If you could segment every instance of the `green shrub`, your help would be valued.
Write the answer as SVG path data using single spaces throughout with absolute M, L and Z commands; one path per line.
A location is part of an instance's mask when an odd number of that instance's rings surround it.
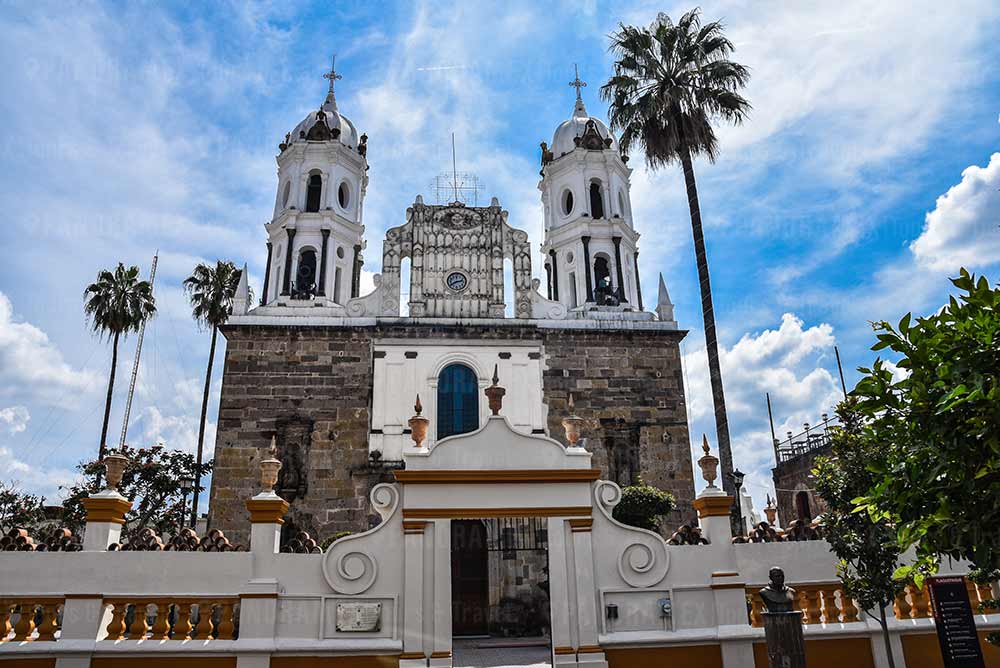
M 621 501 L 613 510 L 613 518 L 624 524 L 658 532 L 660 524 L 660 517 L 672 511 L 676 506 L 676 501 L 673 495 L 663 490 L 646 484 L 639 480 L 637 484 L 623 488 Z

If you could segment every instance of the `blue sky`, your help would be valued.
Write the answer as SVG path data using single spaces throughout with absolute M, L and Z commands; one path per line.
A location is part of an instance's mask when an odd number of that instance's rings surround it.
M 195 327 L 179 284 L 197 262 L 224 258 L 247 263 L 258 289 L 265 256 L 263 228 L 275 201 L 275 148 L 286 132 L 322 101 L 330 53 L 338 53 L 340 109 L 369 135 L 370 185 L 366 202 L 368 272 L 377 272 L 382 233 L 450 162 L 450 135 L 456 133 L 459 169 L 474 171 L 510 212 L 510 222 L 541 243 L 538 146 L 573 109 L 573 64 L 578 62 L 589 111 L 604 116 L 596 91 L 611 71 L 607 35 L 619 22 L 647 24 L 659 10 L 676 17 L 690 6 L 671 2 L 459 3 L 10 3 L 0 15 L 1 198 L 10 209 L 0 234 L 0 478 L 55 498 L 77 462 L 97 449 L 110 349 L 86 330 L 81 293 L 98 269 L 122 261 L 147 268 L 154 249 L 160 250 L 157 290 L 160 313 L 149 329 L 129 440 L 194 449 L 208 335 Z M 1000 246 L 1000 6 L 989 2 L 843 2 L 821 8 L 812 4 L 705 2 L 705 16 L 724 19 L 740 60 L 753 69 L 747 95 L 755 109 L 744 127 L 720 129 L 722 152 L 716 164 L 697 163 L 737 460 L 758 502 L 768 488 L 772 461 L 763 393 L 772 392 L 779 433 L 816 420 L 839 396 L 832 346 L 839 345 L 848 371 L 871 362 L 869 321 L 936 309 L 947 298 L 950 276 L 963 264 L 998 280 Z M 692 438 L 714 437 L 690 227 L 681 175 L 675 167 L 651 174 L 635 156 L 632 194 L 646 304 L 655 304 L 656 272 L 664 272 L 682 326 L 691 330 L 684 347 Z M 118 430 L 134 340 L 124 345 L 111 433 Z M 208 442 L 212 446 L 217 408 L 213 402 Z

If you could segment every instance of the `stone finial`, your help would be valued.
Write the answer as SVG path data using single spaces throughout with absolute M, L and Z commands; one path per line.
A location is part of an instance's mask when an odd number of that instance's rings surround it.
M 408 423 L 411 430 L 411 437 L 415 444 L 415 448 L 422 448 L 427 435 L 429 419 L 421 415 L 422 411 L 422 404 L 418 393 L 414 406 L 415 415 L 409 419 Z
M 710 454 L 710 448 L 708 443 L 707 436 L 703 434 L 703 450 L 705 454 L 697 461 L 702 470 L 703 479 L 708 483 L 708 488 L 715 488 L 715 481 L 718 475 L 717 467 L 719 462 L 718 458 Z
M 106 468 L 106 489 L 117 492 L 117 489 L 122 479 L 125 467 L 128 461 L 126 457 L 119 453 L 112 451 L 105 455 L 103 462 Z
M 777 508 L 773 499 L 772 499 L 768 493 L 767 498 L 767 506 L 763 509 L 769 525 L 773 526 L 776 524 Z
M 562 421 L 570 447 L 576 447 L 581 435 L 581 429 L 584 419 L 575 414 L 575 405 L 573 395 L 570 393 L 567 406 L 568 414 Z
M 493 416 L 498 416 L 502 407 L 503 399 L 506 392 L 505 388 L 499 386 L 498 365 L 495 365 L 494 374 L 492 379 L 493 383 L 490 387 L 486 388 L 485 393 L 488 399 L 488 404 Z
M 282 466 L 281 461 L 276 458 L 277 449 L 276 440 L 276 435 L 272 435 L 269 451 L 270 457 L 260 462 L 260 472 L 262 488 L 262 492 L 266 494 L 273 493 L 273 488 L 278 479 L 278 474 Z
M 677 326 L 674 313 L 674 306 L 670 298 L 662 273 L 659 275 L 658 294 L 658 301 L 656 311 L 658 317 L 660 321 L 674 327 Z

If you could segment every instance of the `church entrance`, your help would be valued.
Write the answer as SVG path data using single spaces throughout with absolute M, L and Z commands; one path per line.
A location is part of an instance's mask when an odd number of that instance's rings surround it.
M 501 517 L 478 520 L 451 520 L 452 617 L 455 666 L 548 666 L 551 652 L 547 518 Z
M 452 520 L 451 525 L 452 620 L 453 636 L 488 636 L 489 588 L 487 540 L 486 525 L 480 520 Z

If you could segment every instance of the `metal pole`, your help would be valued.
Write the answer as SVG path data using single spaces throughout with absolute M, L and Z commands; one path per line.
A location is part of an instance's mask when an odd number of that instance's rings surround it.
M 842 391 L 844 396 L 845 402 L 848 398 L 848 394 L 846 389 L 846 385 L 840 356 L 838 347 L 835 344 L 835 352 L 839 375 L 842 387 Z
M 140 325 L 137 339 L 137 343 L 134 360 L 124 414 L 119 446 L 119 450 L 124 449 L 130 417 L 131 408 L 139 366 L 141 352 L 146 324 L 146 320 L 143 320 Z M 154 254 L 151 266 L 149 282 L 151 290 L 154 286 L 158 256 L 158 249 Z
M 778 441 L 775 433 L 774 424 L 771 401 L 768 393 L 766 393 L 766 400 L 771 434 L 774 447 L 777 455 L 777 447 Z

